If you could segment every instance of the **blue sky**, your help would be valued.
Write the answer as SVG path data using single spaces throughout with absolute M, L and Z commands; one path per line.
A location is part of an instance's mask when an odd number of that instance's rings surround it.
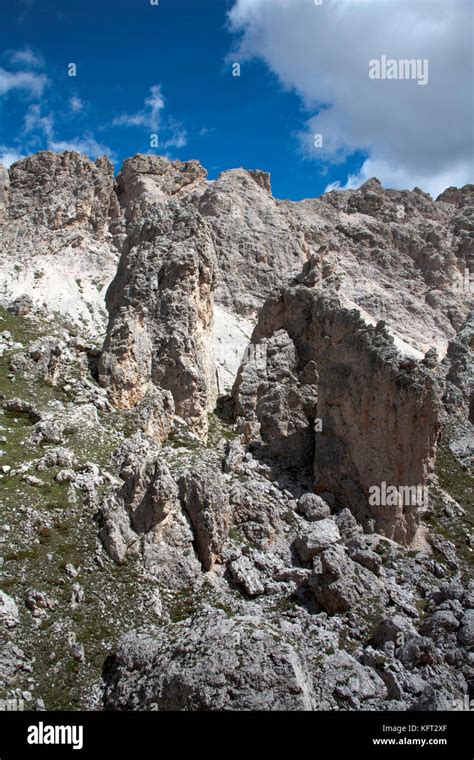
M 38 150 L 76 148 L 94 157 L 108 151 L 118 170 L 125 157 L 150 150 L 150 134 L 158 134 L 160 147 L 153 151 L 184 160 L 196 158 L 208 169 L 211 178 L 226 169 L 240 166 L 270 170 L 274 195 L 294 199 L 318 196 L 328 187 L 355 186 L 375 172 L 389 186 L 421 186 L 431 192 L 472 179 L 467 124 L 472 108 L 465 86 L 472 48 L 465 37 L 473 14 L 465 0 L 440 3 L 436 16 L 428 17 L 437 0 L 410 0 L 323 0 L 325 7 L 316 7 L 314 0 L 160 0 L 157 7 L 148 0 L 2 0 L 0 11 L 0 154 L 5 163 Z M 384 54 L 430 58 L 430 85 L 421 88 L 417 82 L 371 82 L 366 74 L 368 59 Z M 324 134 L 324 149 L 313 145 L 315 133 Z M 240 77 L 232 76 L 232 62 L 241 63 Z M 68 76 L 69 63 L 77 64 L 77 76 Z M 446 99 L 451 122 L 443 115 L 442 99 Z M 442 27 L 433 27 L 442 15 Z

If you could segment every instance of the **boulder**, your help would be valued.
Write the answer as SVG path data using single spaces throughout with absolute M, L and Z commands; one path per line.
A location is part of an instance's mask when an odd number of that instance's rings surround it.
M 332 519 L 325 518 L 305 528 L 298 536 L 295 541 L 295 547 L 301 560 L 305 562 L 309 562 L 318 554 L 332 544 L 340 541 L 341 537 L 336 524 Z

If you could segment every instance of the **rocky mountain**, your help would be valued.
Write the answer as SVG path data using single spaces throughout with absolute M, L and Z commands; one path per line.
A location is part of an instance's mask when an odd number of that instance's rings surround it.
M 471 271 L 474 265 L 474 186 L 447 189 L 436 201 L 421 191 L 388 191 L 374 178 L 357 190 L 332 192 L 316 199 L 293 202 L 273 198 L 268 173 L 234 169 L 211 181 L 198 161 L 176 162 L 145 154 L 127 159 L 116 177 L 109 161 L 67 153 L 38 153 L 0 171 L 0 326 L 2 533 L 0 616 L 3 644 L 0 656 L 1 698 L 18 698 L 31 708 L 132 710 L 409 710 L 455 709 L 472 691 L 474 626 L 472 568 L 473 332 Z

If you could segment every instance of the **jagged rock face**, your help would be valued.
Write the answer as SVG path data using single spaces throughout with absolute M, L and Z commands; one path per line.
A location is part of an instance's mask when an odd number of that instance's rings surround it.
M 297 204 L 273 199 L 265 172 L 236 170 L 210 183 L 200 165 L 141 155 L 127 161 L 115 183 L 107 161 L 90 162 L 73 154 L 41 154 L 12 168 L 0 181 L 2 248 L 8 330 L 0 330 L 0 375 L 11 392 L 1 405 L 1 479 L 5 479 L 6 522 L 0 526 L 1 540 L 7 546 L 8 595 L 0 595 L 0 628 L 28 651 L 48 654 L 57 637 L 54 691 L 46 673 L 8 644 L 0 655 L 0 682 L 20 693 L 34 688 L 37 708 L 99 707 L 99 652 L 106 658 L 119 630 L 138 630 L 122 638 L 103 675 L 106 709 L 411 710 L 449 708 L 466 694 L 473 674 L 468 648 L 473 642 L 473 590 L 467 579 L 473 537 L 468 508 L 472 495 L 466 439 L 471 432 L 472 317 L 464 325 L 470 303 L 452 285 L 472 254 L 472 188 L 449 189 L 436 203 L 421 192 L 384 191 L 375 179 L 360 188 Z M 92 280 L 100 271 L 102 285 L 115 274 L 109 293 L 110 323 L 104 352 L 53 319 L 45 331 L 34 311 L 41 299 L 53 310 L 87 308 Z M 266 301 L 233 393 L 237 425 L 231 423 L 228 399 L 220 399 L 207 431 L 207 413 L 214 403 L 211 337 L 214 291 L 217 295 L 218 342 L 242 351 L 254 317 L 273 286 L 279 287 Z M 370 486 L 424 484 L 432 463 L 441 412 L 445 426 L 425 524 L 411 543 L 419 512 L 412 504 L 369 501 Z M 75 609 L 78 637 L 87 632 L 87 645 L 62 646 Z M 74 301 L 71 282 L 83 266 L 87 289 Z M 66 509 L 67 524 L 51 511 L 51 492 Z M 81 679 L 70 681 L 70 656 L 81 662 Z M 14 291 L 16 265 L 26 267 Z M 233 360 L 227 366 L 226 383 L 232 382 Z M 387 328 L 377 322 L 387 308 Z M 436 382 L 444 392 L 442 413 Z M 95 311 L 88 324 L 100 324 Z
M 466 318 L 471 295 L 463 289 L 462 276 L 473 267 L 473 186 L 446 190 L 436 202 L 420 191 L 385 191 L 377 180 L 371 180 L 357 191 L 330 192 L 319 199 L 291 202 L 272 198 L 269 175 L 261 171 L 229 170 L 211 183 L 199 162 L 171 162 L 161 156 L 139 155 L 125 161 L 115 183 L 110 162 L 104 157 L 94 163 L 76 153 L 55 154 L 44 152 L 15 163 L 0 183 L 0 217 L 10 220 L 2 232 L 5 239 L 3 271 L 6 299 L 27 293 L 46 306 L 102 328 L 102 317 L 95 307 L 91 316 L 84 304 L 98 305 L 100 294 L 113 276 L 113 265 L 127 235 L 127 224 L 141 221 L 155 203 L 191 201 L 210 225 L 218 259 L 217 301 L 228 313 L 254 317 L 270 290 L 297 273 L 308 258 L 319 255 L 321 266 L 331 266 L 340 280 L 341 295 L 376 321 L 385 318 L 392 333 L 424 353 L 433 344 L 444 354 L 448 341 Z M 58 265 L 68 274 L 60 289 L 54 286 L 52 274 L 58 275 Z M 25 272 L 19 277 L 13 267 L 24 262 Z
M 10 173 L 11 189 L 9 199 L 8 215 L 11 220 L 27 216 L 30 223 L 54 230 L 77 225 L 88 227 L 95 232 L 105 232 L 112 209 L 117 204 L 113 189 L 113 165 L 105 156 L 94 163 L 84 156 L 74 152 L 68 152 L 61 154 L 43 152 L 13 164 Z
M 269 174 L 238 169 L 223 173 L 201 193 L 201 188 L 196 200 L 198 211 L 211 225 L 219 266 L 219 282 L 216 293 L 216 300 L 226 308 L 244 316 L 254 315 L 271 289 L 280 285 L 281 281 L 297 273 L 310 253 L 302 232 L 293 228 L 288 214 L 271 195 Z
M 109 556 L 118 564 L 123 564 L 129 557 L 138 556 L 148 570 L 154 573 L 166 588 L 183 588 L 200 574 L 201 567 L 195 556 L 194 545 L 194 535 L 182 510 L 179 497 L 179 488 L 166 462 L 159 456 L 160 450 L 158 445 L 141 432 L 127 440 L 116 454 L 116 466 L 124 485 L 107 495 L 100 507 L 100 537 Z
M 383 585 L 375 578 L 374 574 L 360 564 L 356 564 L 345 552 L 342 545 L 334 545 L 324 550 L 320 556 L 321 572 L 313 574 L 309 579 L 308 584 L 316 599 L 329 614 L 346 612 L 356 605 L 380 603 L 380 599 L 384 593 Z
M 137 427 L 152 439 L 160 443 L 165 442 L 174 428 L 174 414 L 175 410 L 174 401 L 171 393 L 160 388 L 156 387 L 137 405 L 135 418 L 137 423 Z
M 383 318 L 395 337 L 408 343 L 413 350 L 425 353 L 432 345 L 445 354 L 448 340 L 462 324 L 468 312 L 471 295 L 463 289 L 462 278 L 466 269 L 472 269 L 472 229 L 474 214 L 473 186 L 468 186 L 435 201 L 422 192 L 384 190 L 377 180 L 370 180 L 358 190 L 331 192 L 318 199 L 293 202 L 272 198 L 268 174 L 239 170 L 224 172 L 214 183 L 200 184 L 192 198 L 211 226 L 218 256 L 219 274 L 216 301 L 226 309 L 242 315 L 254 315 L 270 291 L 299 272 L 303 264 L 312 256 L 317 257 L 320 270 L 330 267 L 338 281 L 340 292 L 348 307 L 357 307 L 374 323 Z
M 190 161 L 183 163 L 179 161 L 170 161 L 159 156 L 147 155 L 137 155 L 125 161 L 120 172 L 117 177 L 117 195 L 127 223 L 141 221 L 146 214 L 149 208 L 158 202 L 165 203 L 171 198 L 181 199 L 205 182 L 207 175 L 206 170 L 196 161 Z
M 374 322 L 383 319 L 394 336 L 424 353 L 433 345 L 442 354 L 446 352 L 447 341 L 461 325 L 469 310 L 470 295 L 462 290 L 462 274 L 472 263 L 468 256 L 468 247 L 472 246 L 472 223 L 474 212 L 473 186 L 467 186 L 457 193 L 464 199 L 456 205 L 439 200 L 435 201 L 420 191 L 403 191 L 385 190 L 374 178 L 355 191 L 331 192 L 316 200 L 290 204 L 293 223 L 304 228 L 323 244 L 320 250 L 313 245 L 312 252 L 321 259 L 320 267 L 331 267 L 338 279 L 340 294 L 349 307 L 358 307 L 365 316 Z M 316 227 L 318 218 L 326 223 L 322 231 Z
M 449 344 L 446 358 L 444 364 L 447 370 L 446 375 L 446 388 L 445 399 L 448 409 L 457 410 L 474 425 L 474 364 L 473 360 L 474 348 L 474 312 L 472 312 L 453 340 Z
M 472 312 L 454 339 L 449 342 L 447 354 L 440 369 L 444 376 L 445 386 L 443 399 L 447 415 L 446 425 L 455 432 L 450 443 L 450 450 L 466 469 L 472 465 L 474 452 L 474 312 Z
M 8 199 L 8 192 L 10 183 L 8 171 L 4 166 L 0 164 L 0 223 L 3 219 Z
M 269 454 L 282 463 L 297 462 L 301 464 L 312 461 L 314 446 L 312 424 L 316 416 L 317 390 L 317 372 L 313 361 L 302 365 L 295 345 L 286 330 L 277 330 L 267 339 L 263 339 L 249 351 L 249 360 L 242 365 L 236 382 L 238 390 L 235 394 L 235 415 L 241 418 L 241 429 L 248 441 L 259 434 L 267 445 Z
M 135 710 L 154 705 L 160 710 L 308 710 L 315 707 L 310 678 L 306 674 L 305 663 L 291 643 L 277 636 L 277 628 L 266 621 L 248 617 L 229 619 L 222 613 L 212 611 L 194 617 L 191 626 L 188 620 L 178 626 L 179 631 L 165 630 L 156 640 L 150 637 L 131 635 L 122 639 L 119 651 L 107 665 L 106 709 Z
M 27 295 L 36 306 L 64 314 L 72 321 L 87 326 L 92 332 L 103 328 L 105 321 L 104 294 L 116 268 L 117 252 L 109 228 L 117 221 L 119 206 L 114 189 L 113 165 L 104 157 L 93 162 L 77 153 L 67 152 L 60 154 L 42 152 L 12 165 L 6 177 L 4 169 L 0 181 L 0 276 L 2 280 L 1 298 L 5 302 Z
M 197 435 L 205 438 L 207 431 L 207 413 L 213 406 L 216 394 L 215 375 L 211 353 L 210 338 L 212 327 L 212 293 L 215 283 L 215 256 L 208 227 L 192 206 L 171 202 L 167 205 L 157 204 L 149 208 L 146 220 L 133 226 L 129 233 L 116 276 L 107 293 L 107 304 L 110 315 L 109 326 L 99 366 L 99 380 L 107 389 L 112 403 L 121 408 L 131 408 L 143 399 L 155 385 L 171 392 L 177 414 L 183 418 Z
M 403 542 L 411 541 L 416 529 L 418 504 L 369 504 L 370 490 L 383 484 L 399 487 L 424 487 L 433 464 L 435 448 L 440 427 L 440 402 L 435 377 L 425 366 L 413 360 L 402 359 L 382 324 L 374 328 L 364 322 L 357 312 L 344 309 L 336 295 L 326 295 L 322 289 L 297 286 L 276 292 L 264 305 L 252 339 L 257 356 L 260 345 L 268 345 L 283 329 L 290 338 L 295 351 L 292 355 L 293 366 L 300 367 L 300 378 L 289 387 L 298 390 L 305 387 L 300 381 L 310 373 L 312 386 L 310 414 L 299 402 L 294 404 L 294 421 L 283 428 L 267 430 L 264 413 L 270 403 L 272 419 L 279 420 L 278 405 L 271 405 L 276 394 L 280 394 L 288 364 L 287 356 L 283 351 L 281 361 L 283 377 L 277 375 L 271 366 L 267 376 L 266 369 L 244 368 L 237 379 L 234 389 L 236 413 L 245 416 L 244 422 L 257 440 L 261 440 L 269 452 L 285 448 L 291 452 L 296 425 L 306 431 L 309 452 L 314 452 L 315 490 L 334 494 L 362 520 L 373 519 L 377 531 Z M 300 449 L 295 448 L 295 461 L 299 463 Z M 250 375 L 254 382 L 245 382 Z
M 221 560 L 223 547 L 228 538 L 231 516 L 229 504 L 229 498 L 221 479 L 215 471 L 209 468 L 201 467 L 196 471 L 183 473 L 179 480 L 179 487 L 180 497 L 184 507 L 190 518 L 195 534 L 198 555 L 205 570 L 210 570 L 216 562 Z

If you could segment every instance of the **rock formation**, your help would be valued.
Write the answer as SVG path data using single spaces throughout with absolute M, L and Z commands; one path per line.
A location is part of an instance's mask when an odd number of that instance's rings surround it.
M 22 696 L 34 709 L 183 710 L 440 710 L 463 704 L 474 677 L 469 651 L 473 641 L 472 525 L 472 346 L 473 186 L 447 189 L 436 201 L 421 191 L 388 191 L 374 178 L 360 187 L 298 202 L 274 199 L 268 174 L 258 170 L 231 169 L 211 181 L 198 161 L 179 162 L 148 154 L 127 159 L 115 178 L 110 161 L 68 153 L 39 153 L 0 171 L 0 476 L 4 506 L 0 536 L 5 589 L 0 594 L 0 699 Z
M 110 317 L 108 332 L 99 366 L 99 378 L 114 404 L 120 408 L 130 408 L 140 402 L 155 386 L 169 391 L 173 396 L 176 413 L 183 418 L 198 435 L 205 436 L 207 432 L 207 413 L 213 409 L 216 396 L 215 376 L 210 343 L 212 324 L 212 295 L 215 279 L 215 262 L 211 236 L 205 223 L 192 207 L 171 203 L 166 206 L 156 205 L 148 209 L 146 221 L 136 224 L 127 237 L 117 274 L 108 291 L 107 301 Z
M 255 440 L 263 442 L 271 455 L 295 462 L 313 461 L 316 492 L 331 492 L 363 522 L 373 518 L 376 531 L 407 543 L 414 537 L 418 520 L 416 503 L 370 503 L 370 489 L 383 483 L 397 487 L 425 487 L 434 463 L 435 448 L 440 427 L 440 402 L 435 377 L 422 363 L 401 357 L 383 323 L 368 325 L 355 310 L 344 309 L 337 296 L 329 296 L 324 280 L 318 289 L 302 285 L 276 291 L 265 303 L 252 338 L 251 358 L 242 368 L 234 388 L 235 414 L 242 419 L 241 426 L 255 431 Z M 266 363 L 258 365 L 260 355 L 266 355 Z

